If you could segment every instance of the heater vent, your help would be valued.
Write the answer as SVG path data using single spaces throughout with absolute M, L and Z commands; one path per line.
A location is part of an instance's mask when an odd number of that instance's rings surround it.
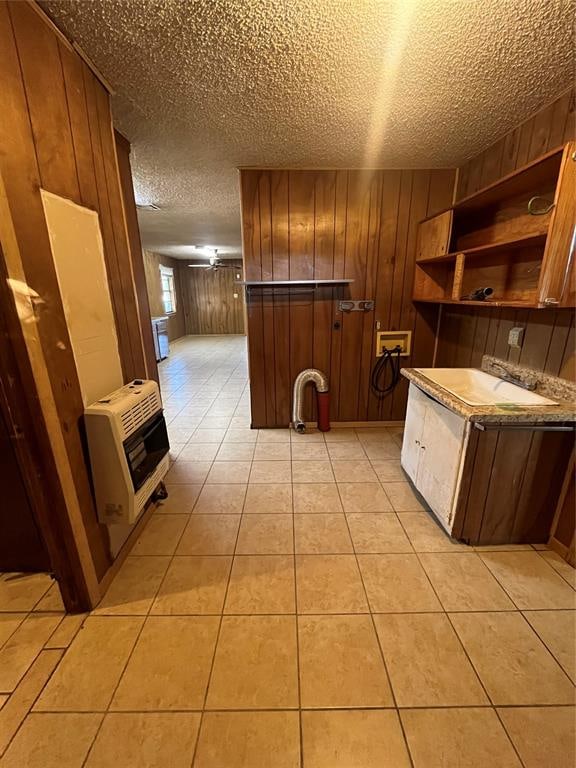
M 132 434 L 160 408 L 160 402 L 157 391 L 152 393 L 127 410 L 120 414 L 120 418 L 123 431 L 123 441 Z

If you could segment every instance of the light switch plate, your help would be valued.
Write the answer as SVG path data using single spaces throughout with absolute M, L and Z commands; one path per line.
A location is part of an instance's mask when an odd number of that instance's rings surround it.
M 523 340 L 524 332 L 524 327 L 514 327 L 509 331 L 508 340 L 508 346 L 515 348 L 521 348 Z

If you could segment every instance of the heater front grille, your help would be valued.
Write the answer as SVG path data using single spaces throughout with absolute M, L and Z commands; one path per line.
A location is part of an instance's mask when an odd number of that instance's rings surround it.
M 161 408 L 159 397 L 157 392 L 153 392 L 146 397 L 123 412 L 120 416 L 123 432 L 123 441 L 131 435 L 155 413 Z

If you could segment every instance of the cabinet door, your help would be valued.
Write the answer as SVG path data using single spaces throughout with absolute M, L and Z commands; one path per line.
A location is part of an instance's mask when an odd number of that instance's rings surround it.
M 421 222 L 418 229 L 418 239 L 416 257 L 416 261 L 424 261 L 448 253 L 452 223 L 453 211 L 449 210 L 430 219 Z
M 559 306 L 572 307 L 576 305 L 576 288 L 574 278 L 574 266 L 576 242 L 576 152 L 576 142 L 570 142 L 565 148 L 556 191 L 554 208 L 544 254 L 540 280 L 540 303 L 549 306 Z
M 402 466 L 412 481 L 416 483 L 419 462 L 421 453 L 420 446 L 426 410 L 426 405 L 429 399 L 424 393 L 413 384 L 410 384 L 401 457 L 401 462 Z
M 451 531 L 453 521 L 451 514 L 459 477 L 461 460 L 467 434 L 467 421 L 434 400 L 429 399 L 426 408 L 426 414 L 422 433 L 420 450 L 421 454 L 416 481 L 416 486 L 444 527 Z

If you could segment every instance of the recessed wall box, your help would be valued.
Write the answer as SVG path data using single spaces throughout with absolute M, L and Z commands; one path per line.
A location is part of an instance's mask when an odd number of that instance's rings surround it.
M 524 331 L 524 327 L 514 327 L 509 331 L 508 340 L 508 345 L 514 348 L 521 348 L 523 341 Z
M 401 350 L 400 356 L 409 356 L 411 352 L 411 343 L 412 331 L 386 331 L 376 333 L 376 356 L 381 357 L 385 350 L 392 352 L 399 346 Z

